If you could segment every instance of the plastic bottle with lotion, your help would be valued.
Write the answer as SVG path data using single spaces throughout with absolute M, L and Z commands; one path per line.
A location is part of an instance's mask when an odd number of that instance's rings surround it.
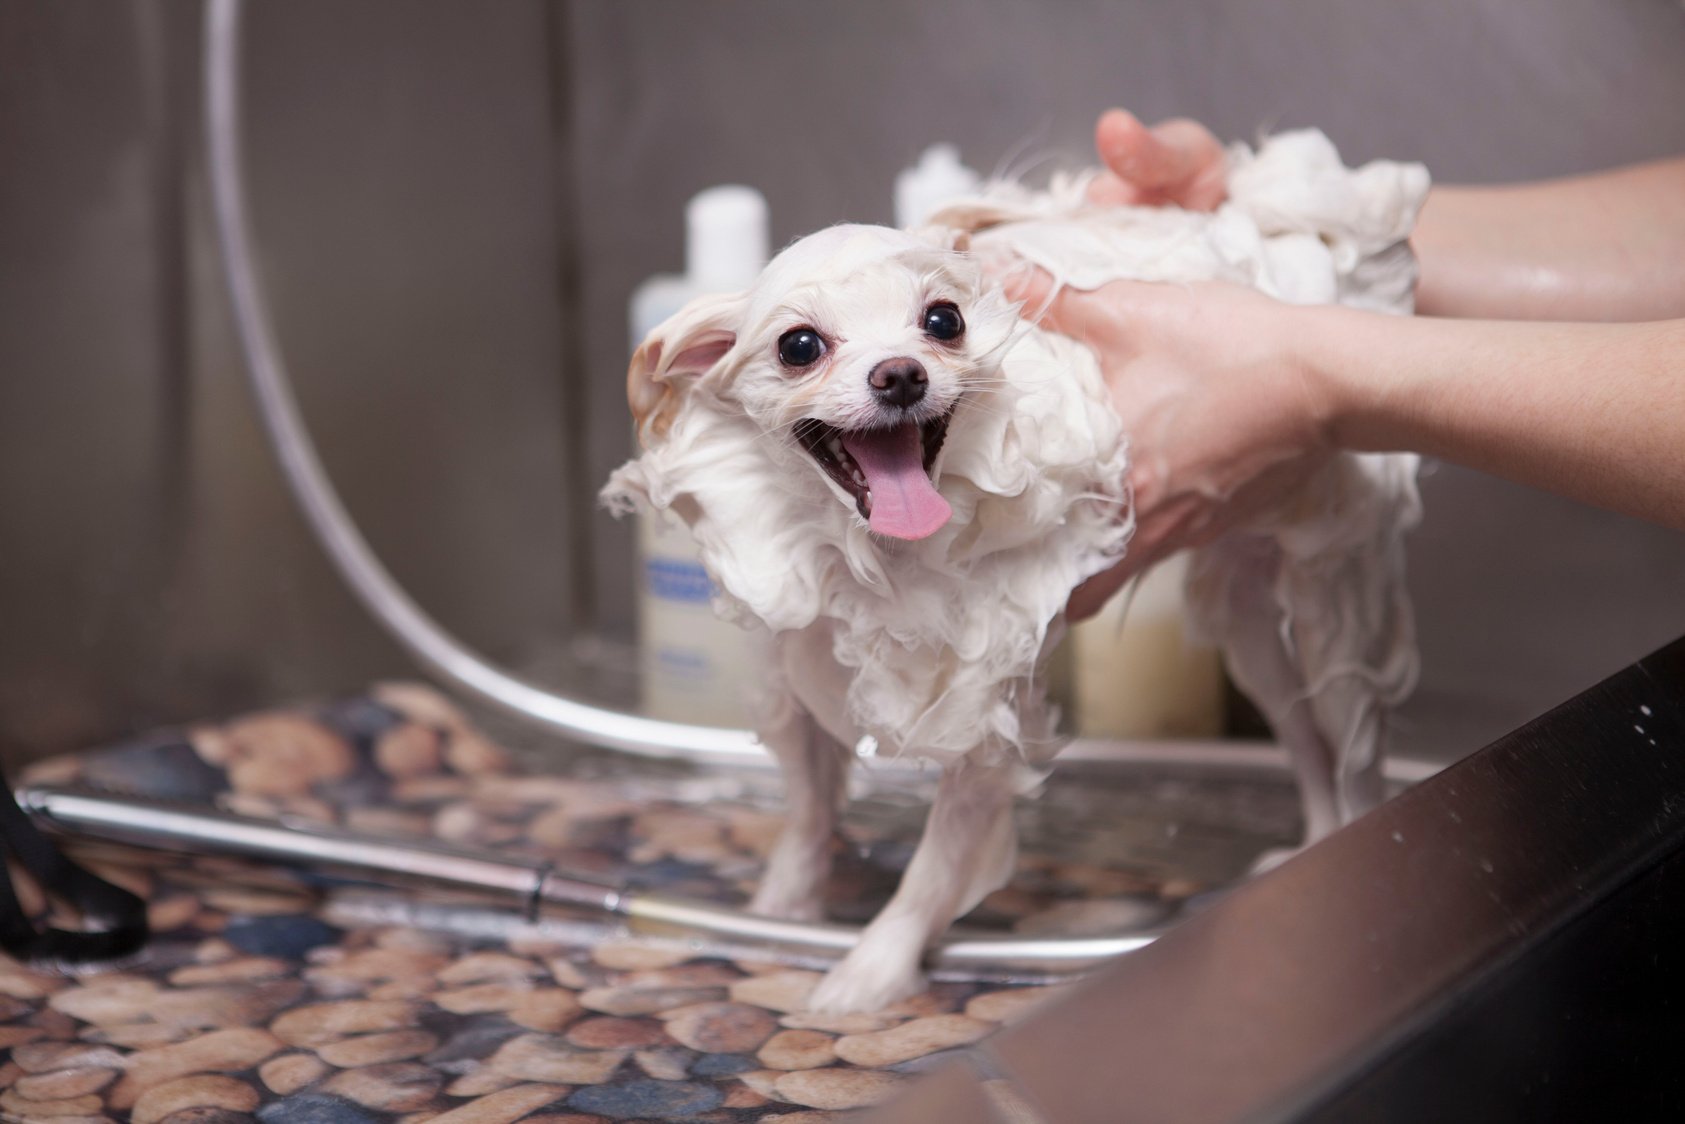
M 1210 738 L 1222 735 L 1225 711 L 1223 674 L 1219 652 L 1189 634 L 1183 588 L 1189 557 L 1184 553 L 1170 557 L 1140 576 L 1137 588 L 1117 594 L 1097 615 L 1072 627 L 1066 641 L 1071 650 L 1071 692 L 1077 732 L 1087 737 L 1128 739 Z
M 712 608 L 713 584 L 701 563 L 690 529 L 677 519 L 647 514 L 639 518 L 637 545 L 640 587 L 638 627 L 642 710 L 651 717 L 705 725 L 740 726 L 747 725 L 746 691 L 751 639 L 743 629 L 716 616 Z M 633 349 L 648 333 L 697 295 L 745 288 L 755 280 L 768 258 L 768 209 L 763 195 L 748 186 L 724 185 L 701 191 L 686 206 L 686 273 L 653 275 L 634 290 L 628 311 Z

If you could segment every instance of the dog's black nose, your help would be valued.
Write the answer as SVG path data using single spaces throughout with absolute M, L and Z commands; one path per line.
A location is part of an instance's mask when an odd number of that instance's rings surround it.
M 914 358 L 900 357 L 882 361 L 871 370 L 868 380 L 876 398 L 883 403 L 903 408 L 912 406 L 924 397 L 928 382 L 928 376 L 922 364 Z

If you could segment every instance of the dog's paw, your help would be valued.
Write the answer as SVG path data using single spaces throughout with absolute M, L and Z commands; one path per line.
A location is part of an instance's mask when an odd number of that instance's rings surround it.
M 872 1013 L 923 991 L 926 981 L 916 962 L 892 957 L 860 958 L 853 953 L 827 973 L 807 999 L 807 1010 L 822 1014 Z

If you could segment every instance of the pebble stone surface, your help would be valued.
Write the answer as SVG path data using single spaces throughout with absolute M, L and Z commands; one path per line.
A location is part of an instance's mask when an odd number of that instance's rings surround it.
M 532 927 L 476 938 L 361 914 L 347 921 L 316 891 L 283 873 L 225 859 L 144 858 L 140 852 L 87 845 L 76 853 L 89 867 L 147 897 L 156 937 L 138 962 L 74 974 L 0 959 L 0 1119 L 59 1124 L 489 1124 L 680 1120 L 708 1124 L 783 1120 L 808 1124 L 847 1120 L 913 1078 L 919 1058 L 968 1047 L 1059 991 L 950 981 L 881 1013 L 821 1017 L 801 1009 L 819 973 L 780 963 L 696 956 L 694 950 L 603 937 L 591 917 L 560 933 Z M 627 778 L 585 768 L 526 770 L 437 693 L 418 685 L 382 684 L 363 697 L 156 735 L 125 746 L 39 763 L 28 779 L 93 785 L 267 816 L 303 816 L 386 837 L 443 838 L 549 858 L 558 866 L 697 897 L 742 902 L 779 824 L 775 793 L 721 793 L 717 782 L 686 777 Z M 1044 913 L 1080 924 L 1084 904 L 1107 916 L 1160 899 L 1167 911 L 1190 892 L 1186 870 L 1110 870 L 1087 855 L 1057 858 L 1027 847 L 1014 885 L 987 900 L 968 924 L 1034 931 Z M 877 909 L 905 862 L 918 807 L 867 815 L 840 861 L 832 916 L 858 921 Z M 1292 832 L 1290 787 L 1283 823 L 1265 825 L 1248 844 L 1273 845 Z M 31 887 L 19 886 L 26 909 L 51 909 Z

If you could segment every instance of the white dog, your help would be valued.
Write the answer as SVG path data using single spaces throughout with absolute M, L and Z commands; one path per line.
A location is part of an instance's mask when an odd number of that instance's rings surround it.
M 1074 585 L 1119 560 L 1129 537 L 1126 442 L 1091 351 L 1066 337 L 1030 327 L 976 264 L 981 251 L 1028 261 L 1085 290 L 1117 278 L 1242 281 L 1288 301 L 1337 301 L 1408 312 L 1415 267 L 1404 242 L 1428 183 L 1420 167 L 1377 163 L 1349 172 L 1322 135 L 1307 131 L 1231 153 L 1230 201 L 1215 214 L 1085 205 L 1080 179 L 1041 194 L 1002 184 L 917 232 L 841 225 L 800 240 L 778 255 L 749 291 L 698 299 L 655 330 L 633 357 L 627 385 L 645 454 L 616 471 L 603 495 L 617 512 L 640 504 L 686 521 L 721 592 L 718 607 L 773 637 L 760 735 L 785 773 L 790 811 L 751 908 L 774 917 L 816 919 L 852 748 L 868 734 L 881 752 L 935 759 L 943 770 L 926 831 L 895 895 L 811 997 L 818 1010 L 874 1009 L 919 990 L 926 943 L 1010 876 L 1015 856 L 1012 798 L 1031 787 L 1059 745 L 1037 670 L 1063 628 L 1062 609 Z M 1379 746 L 1384 713 L 1411 689 L 1416 662 L 1399 540 L 1418 515 L 1412 456 L 1339 456 L 1287 506 L 1199 552 L 1189 584 L 1200 623 L 1223 645 L 1234 680 L 1255 699 L 1292 755 L 1304 798 L 1309 842 L 1380 800 Z

